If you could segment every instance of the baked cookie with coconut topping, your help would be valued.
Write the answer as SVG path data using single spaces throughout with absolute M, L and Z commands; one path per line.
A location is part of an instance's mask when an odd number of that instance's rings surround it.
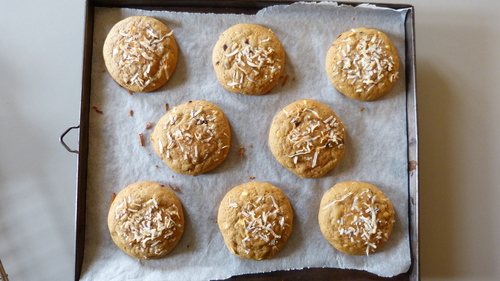
M 170 252 L 178 243 L 184 231 L 184 220 L 183 209 L 180 201 L 173 191 L 155 182 L 146 181 L 131 184 L 119 192 L 114 199 L 111 204 L 108 215 L 108 226 L 112 240 L 123 251 L 134 258 L 146 260 L 161 258 Z
M 346 134 L 344 125 L 340 119 L 329 107 L 317 101 L 313 100 L 304 99 L 292 103 L 283 108 L 275 117 L 272 123 L 269 134 L 269 142 L 270 148 L 277 161 L 292 172 L 302 178 L 314 178 L 321 177 L 336 166 L 339 161 L 343 158 L 345 150 Z
M 156 90 L 168 81 L 176 68 L 178 56 L 178 47 L 171 30 L 159 20 L 146 16 L 132 16 L 120 21 L 112 27 L 105 40 L 103 50 L 104 61 L 108 71 L 114 80 L 123 87 L 133 92 L 148 92 Z
M 219 208 L 217 222 L 225 243 L 230 252 L 239 257 L 244 259 L 257 260 L 263 260 L 272 258 L 286 243 L 292 231 L 293 217 L 293 211 L 290 202 L 282 190 L 266 182 L 250 182 L 235 187 L 228 192 L 223 198 Z
M 212 55 L 212 63 L 217 77 L 222 86 L 231 92 L 248 95 L 261 95 L 267 93 L 277 84 L 284 69 L 285 59 L 285 51 L 280 41 L 274 33 L 269 29 L 259 25 L 247 23 L 243 23 L 232 26 L 222 33 L 214 47 Z
M 150 138 L 154 149 L 158 156 L 174 171 L 181 174 L 191 175 L 195 176 L 206 172 L 215 168 L 225 160 L 229 151 L 231 135 L 229 123 L 223 111 L 216 105 L 207 101 L 199 100 L 185 103 L 175 107 L 169 111 L 158 121 Z
M 390 201 L 381 190 L 370 184 L 357 181 L 350 181 L 337 184 L 325 193 L 321 201 L 318 218 L 321 231 L 328 242 L 339 251 L 351 255 L 368 255 L 377 251 L 386 243 L 392 231 L 395 220 L 395 212 Z
M 343 33 L 335 40 L 327 52 L 326 61 L 326 72 L 331 82 L 339 92 L 353 99 L 363 101 L 371 101 L 379 98 L 391 90 L 398 79 L 400 66 L 400 61 L 397 50 L 389 37 L 379 30 L 364 27 L 360 27 Z

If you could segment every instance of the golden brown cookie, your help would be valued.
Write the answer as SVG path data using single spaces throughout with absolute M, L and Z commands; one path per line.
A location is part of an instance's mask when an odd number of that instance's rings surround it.
M 371 28 L 361 27 L 343 33 L 334 41 L 327 54 L 326 59 L 326 71 L 330 80 L 337 90 L 347 96 L 353 99 L 363 101 L 372 101 L 384 95 L 391 89 L 398 79 L 400 66 L 400 62 L 397 50 L 388 36 L 380 31 Z
M 197 101 L 191 101 L 180 105 L 167 112 L 157 123 L 153 133 L 150 137 L 154 149 L 159 157 L 173 170 L 178 173 L 196 176 L 206 172 L 215 168 L 225 160 L 230 148 L 231 133 L 228 121 L 223 111 L 214 104 L 207 101 L 199 100 Z
M 313 100 L 304 99 L 292 103 L 281 110 L 275 117 L 271 126 L 269 134 L 269 143 L 271 151 L 279 163 L 297 175 L 302 178 L 313 178 L 320 177 L 334 168 L 343 157 L 345 150 L 345 145 L 346 137 L 345 128 L 342 122 L 329 107 L 317 101 Z
M 132 257 L 145 260 L 161 258 L 171 251 L 178 243 L 184 231 L 184 218 L 182 205 L 177 196 L 169 189 L 155 182 L 146 181 L 131 184 L 119 192 L 114 199 L 110 207 L 108 215 L 108 227 L 112 238 L 115 244 L 123 251 Z
M 392 231 L 395 220 L 395 212 L 391 203 L 381 190 L 374 186 L 367 183 L 355 181 L 350 181 L 337 184 L 325 193 L 321 201 L 318 218 L 321 231 L 330 244 L 338 250 L 344 253 L 352 255 L 368 255 L 379 250 L 382 245 L 387 241 Z
M 284 69 L 285 59 L 285 51 L 279 40 L 271 30 L 259 25 L 247 23 L 243 23 L 232 26 L 221 34 L 213 50 L 212 57 L 213 66 L 217 77 L 222 86 L 231 92 L 249 95 L 261 95 L 267 93 L 277 84 Z
M 123 87 L 134 92 L 149 92 L 157 89 L 163 85 L 170 79 L 177 65 L 178 48 L 172 32 L 168 27 L 158 20 L 147 16 L 133 16 L 125 19 L 114 25 L 105 39 L 103 50 L 104 61 L 108 71 L 115 81 Z
M 227 247 L 232 253 L 239 257 L 244 259 L 259 260 L 270 259 L 285 245 L 292 231 L 293 215 L 293 211 L 290 202 L 284 193 L 278 188 L 268 183 L 262 182 L 250 182 L 245 184 L 235 187 L 228 192 L 223 199 L 220 205 L 217 222 Z

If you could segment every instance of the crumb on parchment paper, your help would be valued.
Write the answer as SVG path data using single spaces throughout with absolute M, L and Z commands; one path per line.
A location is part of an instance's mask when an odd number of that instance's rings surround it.
M 97 113 L 102 115 L 103 114 L 105 113 L 96 106 L 93 106 L 92 109 Z
M 241 158 L 242 157 L 245 155 L 245 148 L 246 147 L 242 146 L 238 149 L 238 154 Z
M 139 133 L 139 137 L 140 143 L 141 146 L 145 146 L 143 135 L 142 133 Z

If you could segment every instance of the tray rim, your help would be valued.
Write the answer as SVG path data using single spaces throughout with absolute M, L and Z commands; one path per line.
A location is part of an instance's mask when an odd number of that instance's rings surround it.
M 279 1 L 260 0 L 256 1 L 246 0 L 214 0 L 210 1 L 190 0 L 179 1 L 159 0 L 145 0 L 141 1 L 125 0 L 86 0 L 85 7 L 84 41 L 80 114 L 78 155 L 77 160 L 77 172 L 75 204 L 75 243 L 74 247 L 75 257 L 74 265 L 75 269 L 74 280 L 80 280 L 83 265 L 85 237 L 87 169 L 88 155 L 91 69 L 94 16 L 94 8 L 99 7 L 134 8 L 161 10 L 179 10 L 191 12 L 205 12 L 232 13 L 236 12 L 252 14 L 261 9 L 273 5 L 286 5 L 301 1 Z M 406 37 L 405 36 L 406 58 L 405 64 L 406 69 L 407 127 L 408 158 L 409 164 L 408 178 L 409 206 L 408 214 L 409 218 L 411 265 L 409 271 L 391 278 L 385 278 L 363 274 L 363 271 L 346 269 L 328 268 L 305 268 L 301 270 L 281 271 L 270 272 L 278 275 L 282 272 L 295 272 L 297 277 L 305 277 L 309 274 L 317 274 L 323 272 L 339 272 L 348 274 L 341 280 L 350 280 L 348 272 L 359 273 L 369 280 L 420 280 L 419 217 L 419 205 L 418 130 L 415 37 L 415 9 L 413 5 L 397 3 L 341 2 L 336 2 L 341 5 L 357 6 L 361 4 L 370 4 L 380 7 L 408 10 L 405 21 Z M 250 276 L 260 274 L 247 274 L 234 277 L 239 280 L 259 280 Z M 316 1 L 302 1 L 303 2 L 318 2 Z

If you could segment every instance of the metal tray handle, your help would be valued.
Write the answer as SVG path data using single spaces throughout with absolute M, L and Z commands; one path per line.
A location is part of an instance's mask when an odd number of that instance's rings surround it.
M 74 153 L 78 154 L 79 152 L 78 150 L 74 150 L 69 147 L 64 141 L 64 137 L 72 130 L 74 129 L 78 129 L 80 128 L 79 124 L 78 126 L 73 126 L 69 128 L 60 136 L 59 140 L 60 142 L 68 152 Z

